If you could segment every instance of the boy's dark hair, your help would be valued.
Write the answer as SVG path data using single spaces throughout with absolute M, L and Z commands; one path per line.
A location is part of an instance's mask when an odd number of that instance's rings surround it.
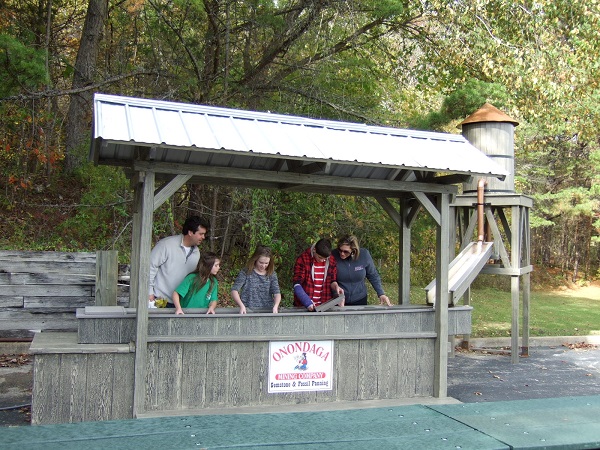
M 182 230 L 182 235 L 187 235 L 190 230 L 193 233 L 197 232 L 199 227 L 205 228 L 207 232 L 210 230 L 210 226 L 208 222 L 202 218 L 198 216 L 191 216 L 186 219 L 183 225 Z
M 318 241 L 315 245 L 314 249 L 316 253 L 322 257 L 328 258 L 331 254 L 332 249 L 330 240 L 328 239 L 323 238 Z

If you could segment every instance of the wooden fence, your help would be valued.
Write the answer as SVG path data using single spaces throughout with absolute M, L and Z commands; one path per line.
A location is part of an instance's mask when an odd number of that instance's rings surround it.
M 77 331 L 76 308 L 95 305 L 114 305 L 129 306 L 129 284 L 117 283 L 117 279 L 127 282 L 127 277 L 118 277 L 117 255 L 115 251 L 91 253 L 0 251 L 0 339 L 18 339 L 31 338 L 36 332 L 46 330 Z

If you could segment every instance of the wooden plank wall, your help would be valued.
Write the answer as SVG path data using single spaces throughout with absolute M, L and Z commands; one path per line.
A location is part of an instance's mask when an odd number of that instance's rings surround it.
M 208 343 L 192 342 L 148 343 L 148 373 L 154 375 L 147 378 L 145 411 L 175 411 L 225 407 L 269 405 L 289 405 L 309 403 L 425 397 L 432 397 L 434 372 L 432 356 L 435 341 L 431 339 L 336 340 L 334 348 L 334 382 L 332 391 L 285 393 L 268 394 L 268 342 L 216 342 Z
M 31 338 L 36 331 L 53 330 L 76 331 L 78 326 L 75 317 L 76 308 L 93 305 L 95 301 L 96 253 L 0 251 L 0 338 L 11 339 Z M 118 303 L 126 307 L 129 302 L 129 285 L 119 285 L 117 295 Z
M 148 344 L 147 377 L 145 383 L 145 412 L 172 414 L 179 412 L 215 408 L 247 406 L 269 406 L 324 403 L 347 401 L 432 397 L 434 370 L 432 357 L 435 339 L 406 338 L 402 339 L 363 339 L 334 341 L 334 373 L 332 390 L 315 392 L 268 393 L 269 341 L 225 342 L 166 342 Z M 32 424 L 46 424 L 89 421 L 127 419 L 132 417 L 133 401 L 134 354 L 122 345 L 103 346 L 75 344 L 74 333 L 41 333 L 34 338 L 40 342 L 31 346 L 34 353 L 34 386 L 32 400 Z M 60 340 L 66 335 L 69 344 L 62 349 L 47 346 L 47 342 Z
M 134 353 L 110 353 L 68 354 L 47 354 L 35 355 L 34 374 L 34 386 L 35 394 L 32 398 L 32 424 L 48 424 L 72 422 L 111 420 L 132 418 Z

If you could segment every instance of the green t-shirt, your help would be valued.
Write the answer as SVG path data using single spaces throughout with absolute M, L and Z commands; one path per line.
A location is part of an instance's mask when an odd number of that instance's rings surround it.
M 182 308 L 208 308 L 210 302 L 215 302 L 219 299 L 217 295 L 218 289 L 218 282 L 215 280 L 211 283 L 212 289 L 210 293 L 208 292 L 209 286 L 208 282 L 203 285 L 198 291 L 192 293 L 192 289 L 195 278 L 199 275 L 193 273 L 186 276 L 179 286 L 175 289 L 181 298 L 180 302 Z

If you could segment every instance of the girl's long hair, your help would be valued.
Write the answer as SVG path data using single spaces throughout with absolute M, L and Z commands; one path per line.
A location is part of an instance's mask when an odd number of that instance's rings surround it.
M 217 254 L 210 252 L 206 252 L 201 254 L 196 270 L 197 276 L 194 280 L 192 288 L 193 293 L 198 291 L 207 283 L 209 283 L 208 290 L 209 294 L 212 290 L 212 283 L 217 281 L 216 276 L 212 275 L 211 271 L 215 263 L 218 259 Z
M 271 248 L 266 246 L 258 245 L 255 251 L 248 261 L 247 266 L 247 274 L 251 274 L 254 269 L 255 264 L 257 260 L 261 257 L 266 257 L 270 258 L 270 260 L 266 270 L 268 276 L 272 275 L 274 271 L 274 260 Z

